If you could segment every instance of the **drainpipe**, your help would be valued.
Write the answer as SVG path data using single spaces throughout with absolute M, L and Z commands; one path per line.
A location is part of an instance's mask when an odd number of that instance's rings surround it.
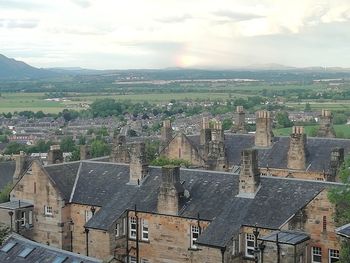
M 85 227 L 86 241 L 86 256 L 89 256 L 89 229 Z
M 135 208 L 134 212 L 135 210 L 136 226 L 136 263 L 139 263 L 139 219 L 137 213 L 137 208 L 135 203 Z
M 277 263 L 280 263 L 280 247 L 279 243 L 278 232 L 276 236 L 276 240 L 277 254 Z
M 126 249 L 127 263 L 129 263 L 129 210 L 127 210 L 126 221 L 127 219 L 126 226 Z
M 221 248 L 222 262 L 223 263 L 225 263 L 225 259 L 224 256 L 226 248 L 224 247 L 222 248 Z

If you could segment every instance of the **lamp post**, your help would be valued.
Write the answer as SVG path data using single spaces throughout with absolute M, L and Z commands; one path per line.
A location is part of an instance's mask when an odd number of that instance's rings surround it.
M 260 233 L 258 228 L 256 223 L 255 226 L 253 233 L 254 237 L 255 237 L 254 242 L 254 262 L 257 263 L 259 262 L 259 258 L 258 256 L 260 251 L 258 245 L 258 239 L 259 233 Z

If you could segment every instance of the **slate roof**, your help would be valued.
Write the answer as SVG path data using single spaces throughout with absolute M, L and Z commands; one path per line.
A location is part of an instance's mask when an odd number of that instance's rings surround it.
M 185 189 L 189 191 L 190 197 L 182 201 L 182 208 L 179 212 L 179 216 L 190 218 L 197 218 L 199 212 L 200 219 L 211 221 L 210 226 L 199 236 L 198 243 L 218 247 L 224 247 L 241 226 L 252 226 L 256 224 L 260 227 L 277 230 L 324 189 L 338 185 L 334 183 L 263 176 L 261 180 L 261 186 L 254 199 L 238 197 L 239 174 L 191 169 L 181 169 L 180 178 Z M 136 203 L 138 211 L 153 213 L 157 213 L 157 198 L 161 181 L 161 167 L 149 167 L 149 175 L 145 178 L 140 186 L 129 184 L 129 164 L 109 163 L 91 160 L 84 161 L 45 166 L 44 168 L 54 183 L 69 202 L 101 207 L 90 220 L 86 223 L 86 227 L 104 230 L 109 230 L 117 219 L 127 210 L 133 210 Z
M 15 161 L 7 161 L 3 162 L 0 162 L 0 193 L 4 187 L 9 184 L 12 183 L 13 179 L 13 176 L 16 168 L 16 164 Z
M 307 137 L 307 149 L 308 153 L 306 166 L 309 171 L 325 172 L 329 172 L 329 168 L 331 151 L 335 148 L 344 148 L 345 155 L 350 152 L 350 140 L 346 139 L 325 138 Z M 289 137 L 275 137 L 273 145 L 271 148 L 260 148 L 256 147 L 258 150 L 259 167 L 265 167 L 287 169 L 287 155 L 289 147 Z M 225 134 L 225 145 L 228 161 L 230 166 L 239 165 L 241 160 L 241 151 L 248 148 L 255 148 L 254 138 L 254 134 L 229 134 Z M 189 136 L 189 139 L 199 148 L 199 135 Z
M 102 263 L 102 261 L 94 258 L 84 256 L 63 250 L 58 249 L 35 242 L 27 239 L 19 235 L 15 234 L 11 234 L 4 242 L 0 249 L 0 263 L 14 263 L 12 262 L 20 263 L 34 263 L 38 262 L 45 263 L 59 262 L 72 263 L 76 262 L 89 263 Z M 21 255 L 25 250 L 30 253 L 24 257 L 24 254 Z M 63 261 L 54 261 L 59 259 Z M 6 252 L 7 248 L 9 250 Z
M 264 241 L 271 242 L 276 242 L 277 240 L 277 234 L 278 236 L 278 242 L 279 244 L 296 245 L 306 241 L 310 239 L 310 238 L 306 233 L 293 231 L 275 231 L 270 234 L 266 236 L 257 239 Z
M 347 224 L 336 229 L 335 231 L 338 235 L 348 238 L 350 238 L 350 223 L 348 224 Z

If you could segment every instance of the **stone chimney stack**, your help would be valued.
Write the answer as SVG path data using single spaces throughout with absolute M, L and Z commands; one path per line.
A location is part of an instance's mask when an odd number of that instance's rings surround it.
M 305 170 L 306 168 L 306 162 L 307 148 L 306 150 L 307 140 L 306 135 L 304 132 L 304 127 L 300 126 L 293 126 L 292 130 L 292 134 L 290 136 L 290 141 L 288 153 L 288 160 L 287 167 L 290 169 L 301 170 Z
M 80 160 L 84 160 L 91 159 L 92 157 L 91 153 L 91 149 L 89 145 L 81 145 L 80 148 Z
M 17 182 L 20 178 L 20 177 L 23 172 L 24 167 L 26 159 L 26 154 L 22 151 L 20 151 L 19 156 L 18 154 L 15 158 L 16 162 L 15 172 L 13 176 L 13 182 Z
M 158 196 L 157 211 L 161 214 L 174 215 L 178 215 L 180 207 L 180 200 L 184 193 L 184 189 L 180 181 L 180 168 L 177 166 L 162 166 L 162 172 L 161 183 Z
M 263 111 L 258 111 L 256 114 L 256 125 L 255 142 L 255 146 L 260 147 L 271 147 L 272 145 L 274 136 L 272 130 L 272 120 L 270 112 L 265 110 L 261 110 Z
M 335 132 L 333 126 L 333 117 L 331 111 L 329 110 L 322 109 L 320 119 L 319 117 L 319 122 L 320 126 L 317 135 L 317 137 L 322 137 L 335 138 Z
M 330 178 L 327 178 L 327 181 L 335 181 L 337 175 L 340 168 L 344 161 L 344 148 L 334 148 L 331 153 L 330 168 Z
M 258 153 L 256 149 L 244 149 L 241 154 L 241 163 L 239 183 L 239 190 L 238 197 L 249 198 L 254 198 L 259 189 L 260 185 L 260 172 L 258 168 Z
M 211 130 L 211 140 L 215 142 L 223 142 L 224 140 L 224 130 L 223 130 L 221 121 L 219 121 L 215 120 L 213 124 L 213 128 Z
M 236 110 L 234 125 L 232 131 L 236 133 L 244 134 L 247 133 L 246 127 L 245 124 L 245 112 L 243 106 L 238 106 L 237 105 Z
M 163 121 L 163 127 L 161 129 L 161 138 L 162 142 L 166 143 L 166 144 L 170 142 L 172 140 L 173 136 L 173 132 L 171 122 L 170 120 L 167 120 Z
M 211 141 L 212 136 L 212 132 L 209 126 L 209 119 L 206 117 L 204 117 L 202 121 L 202 126 L 200 132 L 200 143 L 201 145 L 205 145 Z
M 111 152 L 110 161 L 116 163 L 129 163 L 130 161 L 130 157 L 126 142 L 126 136 L 120 134 L 115 137 L 114 137 L 112 150 Z
M 60 149 L 60 145 L 53 145 L 49 147 L 51 148 L 50 149 L 48 153 L 47 160 L 47 164 L 54 164 L 63 163 L 64 161 L 63 155 L 63 151 Z
M 129 183 L 131 184 L 135 184 L 139 185 L 142 181 L 148 174 L 148 164 L 146 158 L 145 142 L 137 142 L 132 144 L 131 148 L 130 161 L 130 176 Z

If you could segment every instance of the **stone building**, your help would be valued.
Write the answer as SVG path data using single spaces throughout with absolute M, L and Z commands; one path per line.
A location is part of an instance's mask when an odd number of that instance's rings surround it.
M 202 122 L 202 126 L 199 137 L 195 143 L 191 137 L 187 136 L 181 132 L 177 134 L 169 141 L 163 141 L 164 145 L 160 151 L 160 155 L 172 159 L 182 159 L 187 161 L 194 167 L 199 167 L 212 170 L 224 171 L 228 169 L 226 152 L 225 147 L 225 137 L 221 122 L 216 120 L 210 122 L 208 118 L 204 117 Z
M 234 120 L 234 124 L 232 128 L 232 132 L 234 133 L 238 133 L 243 134 L 247 133 L 246 125 L 245 120 L 245 112 L 243 106 L 237 106 Z
M 234 173 L 188 169 L 181 169 L 172 166 L 162 167 L 148 167 L 144 160 L 144 148 L 138 143 L 131 152 L 131 164 L 110 163 L 104 158 L 67 163 L 46 165 L 34 161 L 29 169 L 16 184 L 11 192 L 11 202 L 0 205 L 0 221 L 11 226 L 19 233 L 41 243 L 112 262 L 201 262 L 250 262 L 259 256 L 266 263 L 283 262 L 308 262 L 309 258 L 322 259 L 314 262 L 326 262 L 330 253 L 339 252 L 339 240 L 335 233 L 334 216 L 335 208 L 328 200 L 327 193 L 329 188 L 341 185 L 336 183 L 265 176 L 261 176 L 258 167 L 258 154 L 256 149 L 248 149 L 241 152 L 242 166 Z M 288 236 L 295 237 L 293 242 L 284 242 Z M 279 247 L 277 255 L 275 245 Z
M 321 114 L 319 118 L 319 124 L 320 126 L 317 135 L 317 137 L 324 137 L 331 138 L 335 138 L 335 132 L 333 126 L 333 117 L 331 111 L 329 110 L 322 109 Z

